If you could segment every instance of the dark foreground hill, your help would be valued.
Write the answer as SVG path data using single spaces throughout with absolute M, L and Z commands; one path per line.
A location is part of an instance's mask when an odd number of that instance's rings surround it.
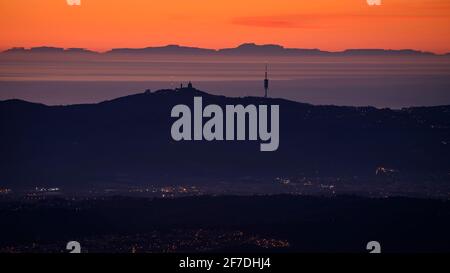
M 294 175 L 317 176 L 359 176 L 374 175 L 377 168 L 382 167 L 404 174 L 415 176 L 446 176 L 450 171 L 450 106 L 413 108 L 399 110 L 353 107 L 316 106 L 279 99 L 250 97 L 234 98 L 215 96 L 195 90 L 184 89 L 180 91 L 168 90 L 138 94 L 96 104 L 61 106 L 48 106 L 16 100 L 0 101 L 0 186 L 61 185 L 79 187 L 112 182 L 135 184 L 163 181 L 174 183 L 189 179 L 204 178 L 272 177 Z M 204 105 L 212 103 L 221 105 L 232 104 L 280 104 L 280 146 L 276 152 L 259 152 L 259 142 L 236 141 L 208 142 L 204 141 L 180 142 L 173 141 L 170 134 L 171 125 L 176 120 L 170 117 L 172 106 L 179 104 L 192 105 L 194 95 L 202 96 Z

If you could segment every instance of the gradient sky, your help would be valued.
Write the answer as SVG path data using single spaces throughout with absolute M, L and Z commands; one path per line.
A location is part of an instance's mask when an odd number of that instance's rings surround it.
M 244 42 L 269 43 L 281 44 L 287 47 L 316 48 L 335 51 L 350 48 L 384 48 L 395 49 L 410 48 L 441 53 L 450 51 L 450 0 L 382 0 L 381 6 L 369 6 L 366 0 L 191 0 L 81 0 L 81 6 L 69 6 L 65 0 L 0 0 L 0 50 L 20 45 L 26 47 L 48 45 L 62 47 L 83 47 L 101 51 L 116 47 L 140 47 L 176 44 L 213 48 L 233 47 Z

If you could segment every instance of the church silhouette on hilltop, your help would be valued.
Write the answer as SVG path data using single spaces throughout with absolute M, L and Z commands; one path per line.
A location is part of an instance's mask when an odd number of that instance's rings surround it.
M 264 98 L 267 98 L 268 96 L 269 85 L 268 72 L 268 68 L 266 64 L 265 69 L 265 76 L 263 81 L 264 89 Z M 175 91 L 191 90 L 195 90 L 191 81 L 189 81 L 186 87 L 185 85 L 184 87 L 183 83 L 180 83 L 180 87 L 176 88 L 175 87 Z M 150 94 L 151 93 L 151 89 L 146 89 L 145 92 L 146 94 Z
M 180 87 L 175 89 L 176 91 L 187 90 L 192 90 L 194 89 L 193 85 L 191 81 L 189 81 L 186 87 L 185 87 L 182 82 L 180 85 Z

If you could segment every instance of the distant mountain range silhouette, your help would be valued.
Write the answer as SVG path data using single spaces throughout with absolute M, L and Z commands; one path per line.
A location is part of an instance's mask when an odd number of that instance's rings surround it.
M 17 47 L 9 49 L 1 53 L 4 53 L 2 54 L 21 53 L 84 53 L 95 54 L 99 54 L 98 52 L 92 51 L 86 49 L 80 48 L 67 48 L 67 49 L 55 47 L 50 47 L 45 46 L 41 47 L 33 47 L 29 49 L 27 49 L 23 47 Z
M 450 173 L 450 106 L 405 108 L 400 110 L 380 109 L 369 107 L 316 106 L 282 99 L 254 97 L 233 98 L 213 95 L 197 90 L 184 89 L 180 91 L 162 90 L 137 94 L 95 104 L 59 106 L 49 106 L 17 100 L 0 101 L 0 186 L 24 186 L 47 185 L 81 187 L 109 183 L 142 184 L 157 182 L 174 184 L 198 178 L 233 179 L 241 177 L 255 177 L 272 179 L 278 176 L 308 176 L 321 177 L 338 176 L 357 177 L 374 176 L 378 167 L 397 169 L 401 174 L 416 177 L 438 177 Z M 280 104 L 280 148 L 275 152 L 259 152 L 259 142 L 237 141 L 208 142 L 204 141 L 176 142 L 171 139 L 170 129 L 174 119 L 170 117 L 172 106 L 179 104 L 193 105 L 193 96 L 202 96 L 204 105 L 215 103 L 222 106 L 229 104 Z
M 28 49 L 22 47 L 9 49 L 3 52 L 3 54 L 22 53 L 53 53 L 58 54 L 62 53 L 66 54 L 71 53 L 96 54 L 108 55 L 111 54 L 163 54 L 186 55 L 256 55 L 283 56 L 360 56 L 365 55 L 374 56 L 393 56 L 397 55 L 406 56 L 430 56 L 437 55 L 433 53 L 409 49 L 400 50 L 380 49 L 349 49 L 338 52 L 334 52 L 324 51 L 317 49 L 286 48 L 280 45 L 271 44 L 259 45 L 252 43 L 246 43 L 234 48 L 212 49 L 174 45 L 170 45 L 157 47 L 135 48 L 115 48 L 103 53 L 96 52 L 81 48 L 69 48 L 67 49 L 55 47 L 35 47 Z

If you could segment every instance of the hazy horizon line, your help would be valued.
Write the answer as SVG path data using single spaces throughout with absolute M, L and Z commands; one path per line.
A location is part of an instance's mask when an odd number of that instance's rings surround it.
M 258 95 L 254 94 L 238 96 L 234 95 L 220 94 L 213 93 L 209 90 L 198 89 L 194 87 L 192 91 L 198 92 L 197 96 L 203 96 L 203 95 L 217 97 L 224 97 L 229 99 L 263 98 L 266 100 L 274 100 L 307 105 L 315 107 L 336 107 L 349 108 L 347 107 L 356 108 L 372 108 L 378 110 L 388 109 L 394 111 L 399 111 L 407 109 L 422 108 L 431 108 L 450 107 L 450 104 L 446 103 L 431 105 L 411 105 L 399 107 L 383 106 L 378 106 L 369 104 L 365 105 L 340 104 L 332 103 L 315 103 L 282 97 L 272 96 L 266 98 L 262 95 Z M 17 97 L 4 99 L 0 98 L 0 104 L 11 102 L 21 102 L 49 107 L 64 107 L 69 106 L 92 105 L 98 105 L 104 103 L 111 102 L 132 97 L 146 95 L 150 94 L 155 95 L 165 95 L 164 92 L 172 92 L 177 93 L 182 92 L 186 92 L 187 87 L 181 88 L 169 86 L 164 88 L 158 88 L 154 90 L 149 89 L 138 91 L 137 90 L 127 94 L 122 94 L 92 102 L 78 102 L 63 104 L 54 104 L 36 101 Z M 193 97 L 196 96 L 193 92 Z

